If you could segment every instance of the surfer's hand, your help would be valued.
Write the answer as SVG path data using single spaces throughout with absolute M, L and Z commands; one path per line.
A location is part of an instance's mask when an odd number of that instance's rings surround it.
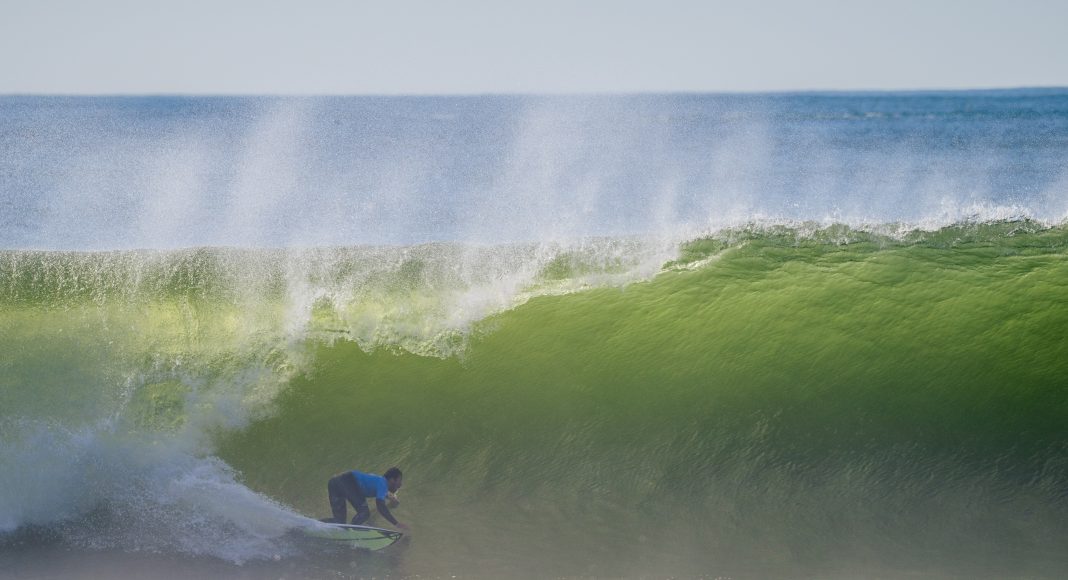
M 407 532 L 408 531 L 410 530 L 409 526 L 403 523 L 399 522 L 397 522 L 396 527 Z

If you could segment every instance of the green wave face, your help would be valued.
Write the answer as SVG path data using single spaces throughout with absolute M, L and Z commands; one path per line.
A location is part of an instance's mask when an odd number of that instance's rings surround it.
M 1066 565 L 1062 547 L 1068 535 L 1068 395 L 1068 272 L 1066 231 L 1016 223 L 952 228 L 895 239 L 848 230 L 735 232 L 685 245 L 680 260 L 651 281 L 539 299 L 481 322 L 463 355 L 439 360 L 400 352 L 363 352 L 350 342 L 312 345 L 314 365 L 277 400 L 279 413 L 221 441 L 220 455 L 244 474 L 250 486 L 314 514 L 326 515 L 325 481 L 332 473 L 353 467 L 380 472 L 394 463 L 407 470 L 400 516 L 419 530 L 408 571 L 553 575 L 640 575 L 732 573 L 788 576 L 886 570 L 984 574 L 1050 573 Z
M 177 448 L 196 465 L 220 457 L 246 487 L 316 518 L 329 515 L 324 484 L 332 474 L 354 468 L 380 473 L 394 464 L 406 471 L 397 517 L 413 527 L 412 541 L 378 564 L 383 574 L 506 576 L 839 576 L 904 574 L 1054 577 L 1068 565 L 1068 332 L 1068 229 L 1012 221 L 890 235 L 839 228 L 751 228 L 689 242 L 652 278 L 635 273 L 659 253 L 620 240 L 579 252 L 441 247 L 394 250 L 341 249 L 320 255 L 208 249 L 146 258 L 143 254 L 4 254 L 1 347 L 10 352 L 0 384 L 4 428 L 15 445 L 0 460 L 16 461 L 43 424 L 78 433 L 88 425 L 111 440 L 106 457 Z M 122 504 L 128 492 L 81 461 L 80 474 L 96 492 L 78 500 L 84 511 Z M 250 512 L 195 511 L 201 519 L 251 520 Z M 220 538 L 252 536 L 244 524 L 220 528 Z M 16 513 L 23 521 L 48 521 L 31 505 Z M 76 448 L 54 461 L 101 456 Z M 150 462 L 123 460 L 119 464 L 133 474 Z

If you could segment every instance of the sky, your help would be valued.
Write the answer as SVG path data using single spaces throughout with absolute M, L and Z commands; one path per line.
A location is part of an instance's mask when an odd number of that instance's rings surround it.
M 749 1 L 453 0 L 0 0 L 0 94 L 401 94 L 739 92 L 828 90 L 896 90 L 1068 86 L 1068 0 L 755 0 Z

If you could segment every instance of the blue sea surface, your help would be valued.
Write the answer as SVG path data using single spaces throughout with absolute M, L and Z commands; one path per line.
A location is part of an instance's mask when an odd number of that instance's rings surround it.
M 876 224 L 899 223 L 938 226 L 971 217 L 1021 217 L 1057 221 L 1068 215 L 1068 90 L 1051 89 L 930 93 L 830 93 L 747 95 L 660 95 L 584 97 L 353 97 L 349 98 L 3 97 L 0 107 L 0 247 L 87 249 L 221 245 L 270 247 L 462 241 L 538 241 L 610 235 L 673 235 L 756 221 L 807 221 Z

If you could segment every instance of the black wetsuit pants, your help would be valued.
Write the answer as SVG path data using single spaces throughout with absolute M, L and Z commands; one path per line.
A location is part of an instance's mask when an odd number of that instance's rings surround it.
M 333 523 L 345 523 L 347 515 L 347 507 L 346 502 L 351 503 L 356 512 L 351 522 L 354 525 L 362 524 L 370 518 L 370 511 L 367 501 L 354 476 L 351 472 L 345 472 L 331 478 L 328 482 L 328 495 L 333 517 Z

